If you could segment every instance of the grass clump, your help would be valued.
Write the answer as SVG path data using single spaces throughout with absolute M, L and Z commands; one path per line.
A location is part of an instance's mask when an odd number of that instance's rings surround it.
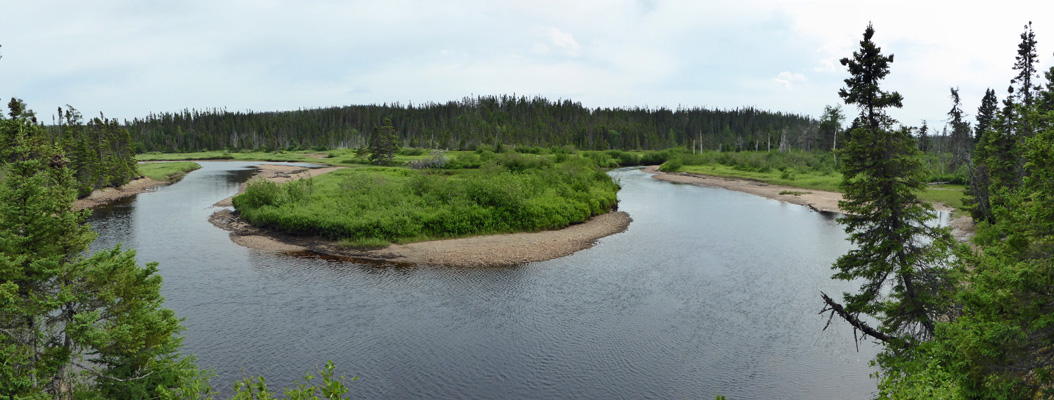
M 187 173 L 201 168 L 201 165 L 195 162 L 152 162 L 150 163 L 141 163 L 137 165 L 140 174 L 154 180 L 173 182 L 179 180 Z
M 553 163 L 551 157 L 509 152 L 501 153 L 478 169 L 466 170 L 413 170 L 405 168 L 367 167 L 341 170 L 317 177 L 279 185 L 266 181 L 251 181 L 246 192 L 233 198 L 234 205 L 244 219 L 252 224 L 295 234 L 320 236 L 336 240 L 352 248 L 392 242 L 401 243 L 433 239 L 563 228 L 611 210 L 617 202 L 617 185 L 592 160 L 574 155 L 562 163 Z

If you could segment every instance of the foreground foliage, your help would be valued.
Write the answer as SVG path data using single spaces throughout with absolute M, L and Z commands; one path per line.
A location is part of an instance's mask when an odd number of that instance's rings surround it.
M 0 118 L 0 140 L 8 146 L 0 150 L 0 212 L 0 399 L 212 399 L 211 372 L 198 369 L 192 356 L 182 356 L 181 322 L 171 310 L 164 308 L 160 293 L 162 281 L 155 263 L 138 266 L 134 250 L 124 250 L 119 246 L 88 254 L 87 250 L 95 235 L 85 221 L 88 211 L 72 212 L 78 183 L 62 148 L 30 117 L 32 113 L 23 109 L 7 118 Z M 310 374 L 301 385 L 284 391 L 287 399 L 340 399 L 348 392 L 343 377 L 335 378 L 332 362 L 318 372 L 322 382 L 312 383 Z M 274 399 L 262 378 L 251 378 L 235 384 L 235 399 Z
M 314 178 L 279 185 L 263 180 L 251 182 L 245 192 L 233 199 L 236 208 L 243 218 L 254 224 L 298 234 L 373 243 L 401 242 L 475 235 L 562 228 L 612 210 L 617 201 L 617 185 L 588 158 L 572 157 L 561 163 L 553 163 L 549 158 L 514 154 L 503 154 L 477 170 L 438 171 L 372 167 L 341 170 Z
M 85 222 L 86 213 L 71 211 L 77 185 L 65 154 L 47 138 L 44 129 L 19 113 L 0 122 L 0 137 L 12 147 L 5 149 L 0 197 L 5 200 L 0 206 L 0 360 L 0 398 L 154 398 L 159 388 L 178 387 L 199 374 L 191 358 L 179 357 L 181 324 L 172 311 L 162 307 L 161 280 L 154 262 L 141 267 L 136 263 L 134 251 L 123 251 L 120 246 L 91 254 L 86 253 L 95 236 Z
M 923 259 L 950 263 L 951 268 L 924 270 L 903 268 L 884 270 L 889 257 L 858 258 L 856 265 L 868 274 L 857 274 L 872 283 L 877 276 L 896 275 L 899 283 L 889 291 L 893 299 L 875 303 L 864 303 L 864 312 L 879 311 L 875 316 L 882 324 L 871 336 L 883 341 L 887 349 L 877 357 L 879 399 L 981 398 L 1002 399 L 1033 399 L 1054 397 L 1054 174 L 1054 86 L 1054 67 L 1047 74 L 1046 88 L 1035 86 L 1035 38 L 1030 25 L 1026 25 L 1014 67 L 1017 72 L 1001 111 L 995 116 L 995 92 L 987 92 L 979 114 L 976 149 L 970 148 L 965 123 L 958 119 L 953 157 L 970 171 L 968 204 L 979 224 L 973 246 L 955 246 L 953 255 L 934 253 Z M 910 187 L 911 171 L 901 170 L 886 179 L 875 179 L 876 171 L 883 171 L 901 144 L 847 150 L 864 154 L 886 153 L 886 157 L 867 161 L 856 175 L 846 172 L 848 182 L 867 189 L 854 196 L 847 191 L 847 198 L 857 197 L 865 208 L 848 209 L 860 217 L 845 218 L 847 222 L 867 218 L 866 210 L 891 199 L 910 200 L 900 189 Z M 937 236 L 918 243 L 919 231 L 906 236 L 904 227 L 875 234 L 879 250 L 898 250 L 912 242 L 933 246 L 944 241 Z M 937 285 L 924 285 L 921 292 L 911 296 L 905 273 L 914 273 L 915 281 L 931 272 L 944 279 Z M 952 89 L 952 121 L 957 121 L 958 104 L 957 91 Z M 887 218 L 908 215 L 905 208 L 879 213 Z M 874 135 L 857 127 L 850 135 L 854 140 Z M 880 189 L 886 181 L 903 182 L 884 191 Z M 890 321 L 890 310 L 905 318 Z M 849 255 L 867 250 L 866 243 Z
M 846 320 L 858 331 L 885 344 L 888 352 L 897 352 L 931 338 L 934 333 L 936 320 L 945 312 L 950 286 L 945 265 L 951 240 L 948 230 L 925 225 L 933 210 L 914 195 L 923 187 L 915 143 L 907 129 L 890 129 L 893 122 L 885 113 L 885 108 L 902 106 L 900 93 L 882 91 L 878 83 L 888 75 L 893 56 L 885 56 L 872 40 L 875 31 L 870 24 L 866 29 L 858 51 L 851 57 L 840 60 L 852 74 L 839 94 L 847 104 L 856 104 L 860 111 L 842 154 L 842 187 L 845 199 L 838 204 L 847 213 L 839 219 L 857 248 L 839 258 L 834 265 L 836 279 L 861 283 L 858 293 L 843 293 L 841 304 L 824 293 L 825 310 Z M 872 327 L 862 315 L 877 319 L 881 325 Z

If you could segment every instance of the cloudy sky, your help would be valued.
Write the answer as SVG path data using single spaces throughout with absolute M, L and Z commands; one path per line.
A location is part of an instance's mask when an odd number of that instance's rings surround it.
M 621 0 L 443 1 L 405 0 L 363 1 L 15 1 L 0 0 L 0 97 L 20 97 L 47 122 L 57 107 L 69 104 L 86 114 L 126 119 L 187 108 L 267 111 L 359 104 L 444 102 L 472 95 L 512 94 L 574 100 L 588 107 L 704 107 L 728 109 L 745 106 L 819 116 L 825 105 L 841 104 L 837 93 L 848 73 L 837 61 L 855 50 L 869 20 L 875 24 L 877 44 L 896 57 L 885 87 L 902 93 L 905 108 L 891 113 L 904 124 L 943 126 L 950 104 L 948 87 L 958 86 L 971 119 L 986 88 L 993 87 L 1002 99 L 1013 73 L 1011 67 L 1024 25 L 1031 19 L 1038 41 L 1041 71 L 1054 64 L 1054 3 L 1002 1 L 977 2 L 899 1 L 783 1 Z

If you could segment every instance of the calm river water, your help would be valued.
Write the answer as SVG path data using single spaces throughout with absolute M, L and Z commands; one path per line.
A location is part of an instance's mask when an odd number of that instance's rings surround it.
M 196 354 L 200 364 L 219 373 L 213 384 L 229 394 L 232 380 L 262 374 L 274 385 L 285 386 L 332 359 L 341 374 L 360 377 L 349 385 L 356 398 L 628 398 L 713 398 L 720 394 L 732 399 L 868 398 L 875 389 L 868 364 L 878 348 L 865 342 L 857 352 L 849 326 L 836 320 L 825 332 L 820 290 L 836 296 L 852 286 L 830 280 L 830 263 L 850 248 L 835 218 L 800 207 L 736 192 L 658 182 L 637 169 L 612 172 L 621 183 L 620 208 L 634 218 L 627 232 L 601 239 L 595 247 L 558 260 L 497 268 L 396 267 L 348 263 L 301 255 L 275 254 L 242 248 L 207 221 L 213 203 L 231 195 L 253 173 L 252 162 L 201 162 L 203 167 L 173 185 L 95 211 L 91 222 L 100 235 L 93 249 L 121 244 L 138 250 L 139 262 L 159 261 L 167 305 L 185 319 L 185 352 Z

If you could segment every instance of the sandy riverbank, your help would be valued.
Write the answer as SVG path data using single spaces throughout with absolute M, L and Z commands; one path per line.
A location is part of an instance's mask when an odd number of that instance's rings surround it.
M 804 206 L 820 212 L 826 212 L 843 213 L 837 204 L 842 198 L 842 193 L 769 184 L 750 180 L 685 173 L 667 173 L 658 170 L 658 166 L 649 166 L 644 169 L 645 172 L 654 174 L 652 178 L 664 181 L 710 187 L 714 187 L 738 191 L 785 202 Z M 953 235 L 960 240 L 964 240 L 974 233 L 974 224 L 970 216 L 964 213 L 959 214 L 949 223 L 953 228 Z M 952 212 L 952 208 L 940 203 L 934 203 L 934 207 L 937 211 Z
M 817 211 L 841 213 L 838 203 L 842 198 L 842 193 L 768 184 L 756 181 L 685 173 L 670 173 L 659 171 L 657 166 L 649 166 L 644 169 L 645 172 L 655 174 L 652 178 L 664 181 L 710 187 L 714 187 L 743 192 L 767 198 L 804 206 Z
M 310 251 L 333 256 L 395 264 L 419 265 L 476 266 L 494 266 L 543 261 L 562 257 L 593 246 L 599 238 L 625 231 L 632 219 L 625 212 L 611 212 L 560 230 L 482 236 L 392 245 L 383 249 L 367 251 L 340 249 L 335 242 L 315 237 L 300 237 L 257 228 L 242 221 L 230 210 L 222 209 L 213 214 L 209 221 L 215 225 L 230 232 L 231 240 L 244 247 L 281 252 Z M 339 168 L 308 169 L 281 165 L 260 165 L 260 177 L 279 182 L 322 174 Z M 220 207 L 230 206 L 230 198 L 215 204 Z
M 73 210 L 79 210 L 97 207 L 122 198 L 128 197 L 147 192 L 162 186 L 168 185 L 170 182 L 154 180 L 146 177 L 143 177 L 132 181 L 122 186 L 99 189 L 94 191 L 87 197 L 77 200 L 73 204 Z

